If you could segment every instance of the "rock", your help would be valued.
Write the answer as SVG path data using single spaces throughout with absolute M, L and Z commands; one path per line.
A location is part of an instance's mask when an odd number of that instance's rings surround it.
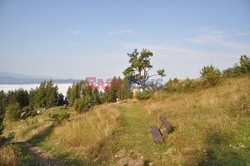
M 119 166 L 143 166 L 144 165 L 144 161 L 141 159 L 136 159 L 138 160 L 135 159 L 127 158 L 123 158 L 119 160 L 117 164 Z
M 171 155 L 173 151 L 173 148 L 168 149 L 165 153 L 164 151 L 164 154 L 169 155 Z
M 123 158 L 119 160 L 117 164 L 119 166 L 124 166 L 128 165 L 129 158 Z
M 190 147 L 186 147 L 182 149 L 181 150 L 182 154 L 187 155 L 191 155 L 197 152 L 197 149 Z
M 124 157 L 126 153 L 125 150 L 120 150 L 116 153 L 116 157 L 119 158 L 123 158 Z
M 128 165 L 129 166 L 143 166 L 144 164 L 143 160 L 141 159 L 137 159 L 139 160 L 129 160 Z

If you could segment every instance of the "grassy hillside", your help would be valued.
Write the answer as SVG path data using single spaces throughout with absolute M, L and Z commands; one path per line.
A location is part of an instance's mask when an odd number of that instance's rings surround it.
M 128 100 L 120 103 L 106 104 L 94 107 L 90 112 L 83 114 L 78 114 L 71 108 L 56 107 L 48 110 L 43 114 L 23 121 L 12 123 L 6 123 L 4 134 L 12 143 L 6 146 L 2 146 L 0 150 L 1 161 L 5 163 L 9 161 L 14 165 L 19 162 L 26 163 L 36 163 L 38 158 L 32 153 L 28 144 L 43 150 L 58 161 L 66 165 L 72 164 L 79 165 L 121 165 L 125 164 L 132 165 L 229 165 L 246 165 L 250 164 L 249 156 L 250 156 L 249 124 L 250 106 L 250 77 L 243 77 L 245 78 L 229 79 L 224 81 L 219 85 L 215 87 L 190 93 L 167 93 L 163 91 L 157 91 L 151 99 L 144 101 L 138 101 Z M 159 116 L 166 116 L 168 121 L 172 124 L 174 130 L 161 145 L 154 145 L 152 139 L 149 129 L 150 125 L 160 125 Z M 69 120 L 58 124 L 50 118 L 52 113 L 63 111 L 71 113 Z

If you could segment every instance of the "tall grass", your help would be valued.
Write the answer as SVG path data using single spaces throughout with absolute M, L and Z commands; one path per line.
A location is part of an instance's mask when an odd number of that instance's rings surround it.
M 210 164 L 214 163 L 219 164 L 229 164 L 227 163 L 222 163 L 226 160 L 219 160 L 225 158 L 235 158 L 234 154 L 238 157 L 229 162 L 238 162 L 247 160 L 246 154 L 249 153 L 246 148 L 239 148 L 235 150 L 238 147 L 249 147 L 249 130 L 246 129 L 249 127 L 250 99 L 250 76 L 238 79 L 228 79 L 218 86 L 204 90 L 191 93 L 176 93 L 170 94 L 160 91 L 156 93 L 152 99 L 140 103 L 141 107 L 148 113 L 155 124 L 159 124 L 158 118 L 162 115 L 166 116 L 168 121 L 174 126 L 175 131 L 171 134 L 170 134 L 165 143 L 171 148 L 176 149 L 177 153 L 173 156 L 169 155 L 167 159 L 175 163 L 177 162 L 173 160 L 179 160 L 180 163 L 188 163 L 188 165 L 197 164 L 198 161 L 206 165 L 206 161 Z M 216 148 L 218 154 L 214 154 L 214 159 L 208 154 L 212 148 L 213 154 Z M 221 149 L 221 147 L 228 147 L 225 149 Z M 189 149 L 189 154 L 185 153 Z M 236 148 L 234 149 L 230 148 L 231 146 Z
M 0 147 L 0 165 L 10 166 L 14 166 L 18 164 L 18 159 L 14 149 L 15 149 L 15 147 L 11 145 L 6 145 L 8 146 L 3 145 L 5 146 Z
M 86 160 L 89 154 L 89 151 L 96 147 L 98 149 L 100 145 L 103 140 L 114 132 L 118 126 L 117 120 L 120 114 L 115 104 L 110 104 L 106 105 L 97 106 L 94 110 L 84 114 L 77 116 L 77 118 L 65 123 L 60 126 L 56 127 L 50 135 L 45 141 L 45 146 L 49 148 L 53 151 L 58 152 L 63 151 L 74 155 L 79 159 Z
M 107 155 L 100 159 L 107 161 L 106 165 L 114 164 L 118 160 L 114 155 L 117 151 L 125 149 L 126 154 L 132 151 L 138 151 L 139 157 L 145 157 L 145 159 L 158 165 L 246 165 L 250 162 L 248 158 L 250 145 L 249 141 L 250 135 L 249 129 L 250 111 L 250 76 L 247 77 L 226 79 L 216 86 L 207 89 L 184 93 L 169 93 L 165 91 L 158 91 L 148 100 L 143 101 L 105 104 L 94 107 L 93 110 L 83 114 L 78 114 L 71 108 L 62 110 L 58 107 L 49 109 L 43 114 L 23 121 L 6 124 L 4 135 L 7 136 L 13 133 L 15 137 L 14 141 L 21 141 L 36 140 L 39 145 L 51 151 L 53 155 L 62 156 L 68 156 L 74 160 L 88 161 L 98 158 L 98 153 L 101 151 Z M 158 145 L 154 146 L 150 135 L 149 126 L 154 124 L 160 126 L 159 116 L 166 116 L 167 120 L 172 124 L 174 130 L 166 139 L 163 145 Z M 0 149 L 1 162 L 6 163 L 17 162 L 17 158 L 14 152 L 15 148 L 11 146 L 2 146 Z M 61 111 L 65 111 L 70 112 L 70 118 L 59 125 L 54 125 L 50 115 Z M 91 157 L 94 152 L 97 156 Z

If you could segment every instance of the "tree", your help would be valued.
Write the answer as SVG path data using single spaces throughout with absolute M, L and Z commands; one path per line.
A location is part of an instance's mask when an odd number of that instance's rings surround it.
M 0 137 L 4 128 L 3 122 L 5 110 L 4 109 L 4 105 L 3 107 L 2 103 L 0 103 Z
M 240 64 L 241 72 L 244 74 L 248 73 L 249 71 L 250 73 L 250 58 L 246 55 L 241 55 L 240 60 Z
M 151 61 L 151 57 L 153 57 L 153 53 L 146 49 L 144 49 L 139 53 L 136 48 L 132 54 L 128 53 L 130 66 L 126 69 L 125 69 L 123 73 L 126 78 L 130 78 L 130 80 L 131 82 L 139 85 L 142 86 L 143 89 L 145 89 L 147 81 L 150 77 L 157 76 L 165 77 L 165 70 L 163 69 L 159 69 L 157 72 L 157 74 L 150 75 L 149 72 L 153 67 L 151 64 L 150 59 Z
M 207 83 L 211 86 L 215 86 L 218 82 L 221 75 L 221 73 L 219 69 L 214 67 L 215 66 L 211 65 L 209 66 L 204 66 L 200 73 L 202 78 L 204 79 L 205 83 Z
M 119 77 L 117 81 L 117 96 L 118 100 L 123 100 L 124 98 L 124 93 L 123 80 Z M 125 88 L 127 88 L 126 86 Z
M 58 93 L 58 101 L 57 105 L 60 106 L 64 105 L 65 103 L 64 96 L 61 92 L 59 95 Z
M 36 96 L 37 90 L 31 89 L 29 92 L 29 106 L 32 108 L 30 109 L 34 109 L 36 106 Z
M 7 99 L 5 94 L 2 89 L 0 92 L 0 134 L 1 136 L 4 127 L 3 122 L 4 117 L 5 113 L 5 111 L 4 107 L 7 106 L 7 102 L 6 98 Z
M 118 84 L 117 78 L 114 76 L 111 82 L 111 84 L 109 88 L 108 101 L 111 102 L 115 102 L 117 99 L 117 93 L 118 89 L 117 88 L 118 86 L 117 82 Z
M 94 104 L 97 105 L 101 104 L 102 102 L 101 101 L 100 94 L 98 90 L 99 89 L 94 89 L 93 92 L 94 100 Z
M 37 108 L 42 108 L 46 107 L 46 81 L 42 82 L 41 82 L 40 86 L 36 89 L 36 93 L 35 102 L 36 103 L 35 106 Z
M 46 83 L 46 88 L 45 86 L 46 92 L 46 107 L 49 108 L 55 106 L 57 106 L 58 102 L 58 89 L 57 84 L 55 87 L 53 84 L 51 79 L 50 81 Z
M 235 67 L 226 68 L 228 69 L 223 70 L 223 77 L 238 77 L 244 75 L 242 74 L 246 74 L 250 72 L 250 58 L 246 55 L 241 55 L 239 63 L 239 66 L 237 63 L 233 66 Z
M 123 79 L 118 79 L 118 86 L 119 86 L 117 94 L 119 99 L 119 100 L 128 99 L 133 97 L 133 94 L 130 87 L 132 86 L 128 85 L 131 83 L 125 78 L 122 80 Z
M 7 106 L 5 116 L 6 119 L 10 121 L 16 121 L 20 119 L 21 113 L 21 109 L 19 103 L 16 102 L 16 103 L 11 104 Z
M 105 88 L 103 95 L 103 102 L 104 100 L 107 104 L 108 101 L 109 95 L 109 87 L 108 84 Z
M 20 108 L 22 108 L 29 105 L 29 94 L 27 90 L 20 89 L 16 91 L 17 95 L 16 94 L 16 99 L 20 106 Z
M 84 94 L 87 86 L 87 82 L 85 81 L 82 81 L 78 82 L 74 82 L 72 86 L 73 87 L 69 87 L 67 93 L 67 99 L 70 101 L 68 101 L 70 106 L 74 106 L 74 104 L 76 100 L 81 98 Z

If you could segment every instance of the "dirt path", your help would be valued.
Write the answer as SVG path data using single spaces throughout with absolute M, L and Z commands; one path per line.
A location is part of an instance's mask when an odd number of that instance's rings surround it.
M 61 163 L 59 159 L 54 158 L 48 151 L 46 151 L 43 149 L 37 146 L 33 146 L 33 145 L 27 142 L 24 142 L 23 145 L 27 150 L 30 155 L 33 156 L 34 159 L 36 163 L 36 165 L 43 166 L 60 166 L 65 165 Z
M 161 145 L 157 146 L 154 145 L 153 142 L 152 138 L 150 134 L 150 129 L 149 127 L 154 124 L 150 119 L 150 118 L 145 110 L 141 109 L 140 105 L 137 103 L 130 103 L 132 104 L 123 105 L 121 108 L 124 124 L 125 122 L 124 130 L 121 137 L 120 136 L 119 147 L 123 150 L 125 150 L 126 154 L 118 161 L 118 165 L 129 165 L 127 166 L 136 165 L 151 165 L 151 162 L 154 162 L 154 159 L 159 158 L 161 158 L 162 153 L 160 151 L 161 148 L 165 149 L 165 145 Z M 162 165 L 162 163 L 156 163 L 156 165 Z M 118 159 L 119 157 L 119 152 L 118 155 Z

